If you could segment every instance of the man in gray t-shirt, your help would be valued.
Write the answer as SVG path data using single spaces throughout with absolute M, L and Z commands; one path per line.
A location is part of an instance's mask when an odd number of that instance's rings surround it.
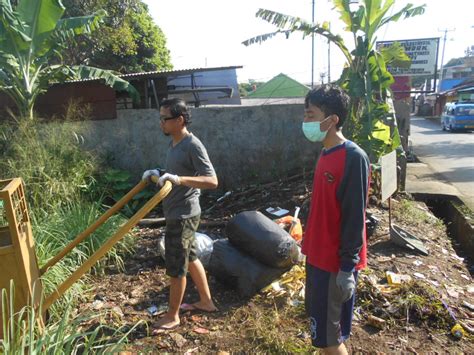
M 161 176 L 158 170 L 147 170 L 143 175 L 143 179 L 150 179 L 152 175 L 159 178 L 158 183 L 161 187 L 167 180 L 173 184 L 172 190 L 163 201 L 164 214 L 166 219 L 165 248 L 166 271 L 170 278 L 170 292 L 168 312 L 158 322 L 158 332 L 170 330 L 180 325 L 179 313 L 180 307 L 189 310 L 196 310 L 208 312 L 213 312 L 217 310 L 212 300 L 204 268 L 196 255 L 196 244 L 195 233 L 199 225 L 201 209 L 199 203 L 200 189 L 213 189 L 217 187 L 218 182 L 214 169 L 204 146 L 199 139 L 189 132 L 187 128 L 190 123 L 190 115 L 184 100 L 178 99 L 170 99 L 162 102 L 160 106 L 160 125 L 164 134 L 172 138 L 168 150 L 166 160 L 166 173 Z M 200 300 L 193 304 L 185 304 L 181 305 L 186 287 L 186 277 L 188 270 L 198 290 Z
M 166 159 L 166 172 L 180 176 L 194 176 L 215 177 L 216 175 L 205 148 L 199 139 L 190 133 L 174 146 L 172 141 L 170 143 Z M 200 189 L 187 186 L 179 185 L 175 185 L 163 203 L 165 219 L 176 219 L 193 217 L 201 213 L 199 202 Z

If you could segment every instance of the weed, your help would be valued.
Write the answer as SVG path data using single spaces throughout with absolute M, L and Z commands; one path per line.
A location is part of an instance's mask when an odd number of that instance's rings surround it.
M 33 233 L 36 241 L 36 251 L 39 264 L 43 265 L 51 258 L 58 253 L 81 232 L 94 222 L 102 214 L 101 203 L 71 203 L 62 209 L 50 214 L 46 217 L 38 219 L 32 216 Z M 43 278 L 43 283 L 47 292 L 51 292 L 74 271 L 108 239 L 112 236 L 125 221 L 123 217 L 116 215 L 111 218 L 93 234 L 80 244 L 55 266 L 49 269 Z M 114 247 L 100 263 L 94 266 L 93 272 L 98 273 L 103 272 L 105 266 L 111 264 L 116 265 L 119 270 L 124 268 L 123 255 L 130 253 L 133 247 L 133 239 L 128 235 Z M 77 282 L 73 287 L 57 304 L 53 305 L 52 314 L 59 316 L 67 304 L 77 302 L 82 296 L 84 289 L 84 282 Z
M 401 199 L 399 203 L 393 205 L 393 210 L 392 210 L 395 220 L 399 220 L 403 221 L 406 225 L 410 225 L 414 227 L 421 227 L 424 225 L 428 225 L 433 226 L 442 230 L 446 229 L 443 222 L 432 215 L 427 211 L 421 208 L 417 202 L 411 200 L 405 199 Z
M 86 325 L 98 322 L 97 321 L 101 314 L 83 314 L 79 316 L 72 316 L 72 306 L 66 308 L 62 317 L 56 321 L 43 325 L 40 320 L 41 309 L 36 310 L 33 306 L 24 306 L 16 313 L 13 306 L 15 297 L 14 286 L 12 281 L 9 292 L 2 288 L 1 297 L 2 317 L 1 321 L 3 326 L 3 337 L 0 341 L 0 353 L 6 355 L 27 354 L 107 354 L 120 352 L 124 347 L 128 336 L 141 322 L 123 331 L 119 329 L 112 329 L 103 325 L 92 327 Z
M 22 177 L 26 184 L 27 200 L 36 214 L 42 213 L 47 214 L 59 208 L 69 201 L 79 201 L 94 181 L 93 177 L 98 168 L 97 159 L 91 154 L 80 149 L 82 142 L 80 130 L 74 123 L 54 123 L 44 124 L 39 121 L 22 120 L 16 125 L 3 123 L 0 138 L 0 144 L 4 153 L 0 165 L 0 178 Z
M 235 312 L 233 319 L 239 326 L 238 333 L 250 341 L 251 348 L 247 349 L 248 351 L 266 353 L 290 354 L 295 353 L 311 353 L 313 349 L 309 338 L 300 337 L 309 329 L 300 329 L 301 322 L 306 319 L 303 307 L 288 307 L 286 297 L 272 303 L 267 302 L 263 299 L 257 300 L 258 306 L 254 304 L 252 307 L 246 306 L 242 307 Z
M 107 169 L 105 173 L 98 177 L 96 185 L 94 186 L 94 190 L 101 193 L 104 203 L 112 205 L 122 198 L 127 193 L 135 186 L 132 182 L 131 174 L 126 171 L 115 169 Z M 152 188 L 148 188 L 135 195 L 130 202 L 125 205 L 121 211 L 125 216 L 130 217 L 138 211 L 155 193 Z

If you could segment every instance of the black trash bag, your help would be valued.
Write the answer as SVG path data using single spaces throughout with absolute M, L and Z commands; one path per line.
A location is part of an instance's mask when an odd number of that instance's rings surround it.
M 210 258 L 207 270 L 212 275 L 220 282 L 233 289 L 237 289 L 241 297 L 251 297 L 275 280 L 291 268 L 275 268 L 269 267 L 259 262 L 250 256 L 244 254 L 231 245 L 227 239 L 216 240 L 213 246 L 213 251 Z
M 368 212 L 366 212 L 366 222 L 365 220 L 367 234 L 367 238 L 371 238 L 374 233 L 379 223 L 379 219 L 372 215 L 372 213 Z
M 281 227 L 258 211 L 246 211 L 238 214 L 230 220 L 226 227 L 226 234 L 230 242 L 239 250 L 253 257 L 260 262 L 271 267 L 282 268 L 286 268 L 298 262 L 299 250 L 295 240 Z

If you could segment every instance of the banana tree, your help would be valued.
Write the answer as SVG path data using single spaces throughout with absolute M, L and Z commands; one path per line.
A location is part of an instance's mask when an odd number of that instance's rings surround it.
M 126 81 L 117 76 L 114 72 L 86 66 L 71 66 L 63 65 L 61 59 L 61 51 L 78 35 L 91 33 L 100 25 L 107 12 L 102 10 L 87 16 L 68 18 L 61 19 L 65 9 L 60 0 L 20 0 L 15 2 L 8 0 L 0 0 L 0 90 L 6 93 L 13 101 L 17 107 L 21 117 L 33 117 L 34 105 L 38 95 L 46 91 L 51 84 L 77 79 L 104 79 L 106 84 L 119 91 L 127 91 L 134 100 L 138 100 L 139 96 L 134 87 Z
M 410 60 L 399 43 L 380 50 L 376 47 L 377 34 L 381 27 L 402 18 L 408 18 L 424 13 L 425 6 L 414 7 L 410 3 L 394 14 L 388 15 L 392 10 L 395 0 L 360 0 L 355 8 L 350 6 L 351 0 L 333 0 L 334 6 L 345 26 L 344 30 L 352 33 L 354 44 L 354 50 L 350 50 L 340 35 L 332 33 L 328 22 L 320 24 L 309 23 L 300 18 L 286 15 L 266 9 L 259 9 L 256 16 L 276 26 L 279 30 L 254 37 L 243 42 L 247 46 L 256 43 L 261 43 L 277 35 L 284 34 L 287 38 L 293 33 L 297 32 L 302 33 L 304 38 L 313 34 L 321 35 L 337 46 L 345 57 L 345 67 L 342 74 L 337 83 L 347 91 L 351 98 L 351 108 L 349 118 L 345 128 L 345 133 L 363 147 L 369 154 L 373 162 L 377 161 L 380 156 L 400 146 L 400 140 L 391 99 L 390 85 L 395 81 L 387 69 L 387 65 L 405 67 L 410 65 Z

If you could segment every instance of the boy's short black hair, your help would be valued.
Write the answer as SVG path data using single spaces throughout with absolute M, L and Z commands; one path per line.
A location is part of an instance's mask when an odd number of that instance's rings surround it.
M 338 129 L 342 127 L 348 114 L 350 106 L 350 99 L 343 89 L 336 85 L 330 84 L 325 84 L 309 91 L 305 98 L 305 108 L 308 108 L 309 104 L 316 106 L 324 113 L 326 117 L 333 114 L 337 115 L 339 117 L 339 121 L 336 126 Z
M 160 103 L 160 107 L 169 108 L 170 112 L 173 117 L 183 116 L 184 120 L 184 125 L 188 127 L 191 123 L 191 115 L 187 107 L 185 100 L 184 100 L 180 98 L 172 98 L 170 99 L 165 99 Z

